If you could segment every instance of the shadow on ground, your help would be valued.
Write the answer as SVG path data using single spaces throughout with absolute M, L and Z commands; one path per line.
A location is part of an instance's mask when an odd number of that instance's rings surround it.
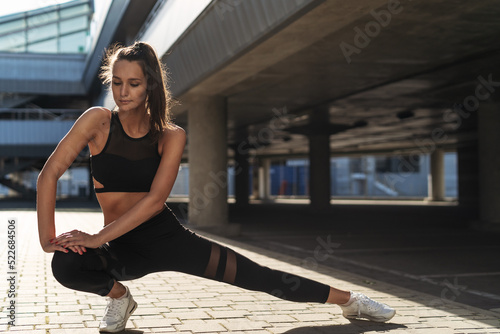
M 290 330 L 283 333 L 290 334 L 299 334 L 322 333 L 356 334 L 358 333 L 373 332 L 382 332 L 399 329 L 407 329 L 408 327 L 404 325 L 400 324 L 390 323 L 376 323 L 368 321 L 360 320 L 351 320 L 350 324 L 335 325 L 325 326 L 312 326 L 296 328 Z

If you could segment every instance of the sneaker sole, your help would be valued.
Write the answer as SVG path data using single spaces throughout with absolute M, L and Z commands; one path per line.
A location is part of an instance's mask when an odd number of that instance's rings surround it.
M 106 333 L 113 333 L 120 332 L 124 330 L 125 330 L 128 319 L 133 313 L 136 309 L 138 305 L 137 302 L 136 303 L 134 299 L 132 306 L 132 308 L 128 311 L 126 316 L 124 320 L 124 325 L 122 328 L 114 329 L 99 329 L 99 332 Z
M 389 316 L 385 317 L 374 317 L 367 315 L 361 314 L 359 317 L 358 314 L 349 314 L 343 313 L 343 316 L 348 319 L 367 319 L 371 321 L 378 322 L 386 322 L 393 318 L 396 314 L 395 309 Z

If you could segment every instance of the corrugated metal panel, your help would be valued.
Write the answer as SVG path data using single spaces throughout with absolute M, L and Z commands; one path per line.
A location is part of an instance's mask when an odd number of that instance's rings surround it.
M 0 65 L 1 71 L 0 76 L 0 80 L 4 80 L 15 79 L 21 77 L 27 80 L 57 80 L 61 81 L 68 80 L 72 78 L 79 79 L 83 70 L 85 55 L 46 55 L 24 54 L 10 54 L 4 53 L 0 55 Z
M 171 88 L 174 95 L 179 96 L 188 90 L 195 84 L 240 54 L 260 40 L 268 36 L 298 15 L 320 4 L 324 0 L 266 0 L 236 1 L 230 2 L 221 0 L 214 1 L 211 5 L 186 32 L 174 46 L 171 52 L 166 58 L 167 66 L 170 70 L 172 81 Z
M 151 17 L 149 22 L 142 28 L 137 38 L 141 40 L 146 41 L 154 45 L 158 53 L 162 55 L 168 52 L 175 43 L 193 23 L 196 19 L 207 7 L 212 0 L 161 0 L 164 2 L 157 11 L 153 13 L 154 17 Z
M 50 121 L 22 120 L 2 120 L 0 123 L 0 145 L 53 145 L 58 143 L 71 128 L 75 121 L 60 121 L 54 120 Z
M 2 53 L 0 56 L 0 91 L 9 92 L 40 94 L 48 94 L 52 93 L 65 94 L 82 94 L 83 92 L 81 81 L 85 62 L 85 55 L 50 55 L 22 54 L 10 54 Z

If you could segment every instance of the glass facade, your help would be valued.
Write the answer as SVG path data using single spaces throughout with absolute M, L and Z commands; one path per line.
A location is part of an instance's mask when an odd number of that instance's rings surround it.
M 428 194 L 428 178 L 430 171 L 430 155 L 419 155 L 417 156 L 376 156 L 342 157 L 330 158 L 330 194 L 334 198 L 426 198 Z M 271 196 L 287 198 L 307 198 L 309 194 L 309 163 L 307 159 L 285 159 L 272 161 L 270 170 Z M 447 152 L 444 157 L 445 171 L 445 197 L 450 198 L 458 198 L 458 177 L 456 152 Z
M 430 159 L 429 155 L 421 155 L 410 158 L 406 156 L 377 156 L 343 157 L 331 158 L 330 165 L 331 185 L 331 197 L 338 199 L 342 198 L 391 199 L 425 198 L 428 196 L 428 179 Z M 269 172 L 271 196 L 275 198 L 309 198 L 309 163 L 307 159 L 281 159 L 272 161 Z M 88 168 L 72 168 L 58 182 L 58 197 L 88 197 L 89 181 Z M 456 152 L 447 152 L 444 157 L 445 177 L 445 196 L 449 199 L 458 199 L 458 183 L 457 156 Z M 170 195 L 171 198 L 189 196 L 189 164 L 183 163 L 180 167 L 176 180 Z M 36 190 L 36 178 L 39 173 L 30 171 L 19 174 L 25 187 Z M 227 175 L 228 197 L 234 197 L 235 188 L 234 179 L 235 173 L 234 166 L 228 166 Z M 8 188 L 0 185 L 0 198 L 12 195 Z M 253 171 L 250 167 L 249 176 L 249 195 L 252 196 Z M 409 168 L 409 161 L 415 167 Z
M 0 17 L 0 52 L 35 53 L 67 53 L 71 54 L 80 53 L 87 53 L 91 43 L 90 38 L 90 28 L 93 12 L 93 0 L 75 0 L 59 5 L 51 6 L 31 11 Z

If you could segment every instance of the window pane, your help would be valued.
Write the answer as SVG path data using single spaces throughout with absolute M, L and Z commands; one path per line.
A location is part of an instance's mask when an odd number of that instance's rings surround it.
M 18 19 L 20 20 L 16 20 L 0 24 L 0 34 L 7 33 L 7 32 L 17 30 L 26 28 L 25 27 L 25 20 L 23 19 Z
M 81 30 L 86 29 L 87 29 L 88 24 L 88 20 L 86 16 L 81 16 L 83 17 L 79 17 L 68 20 L 62 21 L 60 23 L 60 33 L 61 35 Z
M 170 194 L 170 197 L 175 196 L 188 196 L 189 194 L 189 165 L 185 163 L 180 165 L 180 170 L 179 168 L 178 174 L 173 187 Z
M 28 51 L 26 51 L 26 46 L 24 43 L 23 45 L 15 48 L 10 49 L 9 52 L 19 53 L 23 53 Z
M 25 39 L 24 32 L 21 32 L 12 34 L 0 37 L 0 50 L 3 51 L 13 52 L 16 49 L 23 46 L 25 43 Z
M 57 24 L 55 23 L 53 24 L 52 24 L 28 30 L 28 43 L 32 43 L 43 40 L 49 38 L 56 38 L 57 36 Z
M 58 20 L 57 12 L 53 11 L 49 12 L 48 12 L 29 17 L 28 20 L 28 26 L 31 28 L 46 24 L 50 22 L 53 22 Z
M 73 16 L 81 14 L 85 14 L 89 12 L 90 9 L 88 4 L 84 4 L 82 5 L 76 6 L 60 10 L 60 14 L 61 18 L 64 18 Z
M 458 198 L 458 169 L 457 152 L 449 152 L 444 154 L 445 183 L 445 196 L 449 197 Z
M 330 161 L 331 193 L 332 196 L 346 196 L 351 195 L 350 174 L 349 166 L 350 162 L 349 158 L 343 157 L 336 158 L 331 158 Z
M 60 53 L 83 53 L 87 51 L 87 32 L 81 32 L 65 36 L 60 38 Z
M 90 19 L 92 14 L 90 1 L 85 1 L 85 3 L 77 2 L 77 5 L 69 4 L 70 8 L 63 8 L 69 5 L 54 7 L 44 11 L 26 12 L 28 16 L 22 17 L 6 22 L 0 22 L 0 51 L 5 52 L 62 53 L 83 53 L 87 52 L 90 45 Z
M 55 39 L 51 39 L 53 40 L 50 40 L 38 43 L 28 45 L 28 52 L 49 53 L 56 53 L 58 52 L 57 45 L 57 40 Z
M 279 195 L 277 196 L 287 195 L 288 189 L 288 181 L 286 180 L 286 176 L 285 161 L 273 161 L 271 164 L 270 171 L 271 195 Z
M 377 198 L 382 197 L 410 197 L 421 198 L 427 196 L 428 190 L 429 155 L 411 155 L 409 156 L 372 156 L 336 158 L 331 160 L 331 192 L 332 196 L 342 196 L 373 197 Z

